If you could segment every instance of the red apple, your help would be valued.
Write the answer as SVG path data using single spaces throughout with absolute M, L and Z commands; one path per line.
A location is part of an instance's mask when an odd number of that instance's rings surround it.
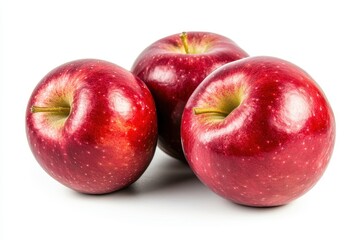
M 191 94 L 199 84 L 207 75 L 220 66 L 226 63 L 249 56 L 231 40 L 223 36 L 217 34 L 205 32 L 189 32 L 187 33 L 177 34 L 166 37 L 155 42 L 145 49 L 136 60 L 132 68 L 133 73 L 145 82 L 154 97 L 157 109 L 159 132 L 159 147 L 165 152 L 171 156 L 180 159 L 185 160 L 182 150 L 180 135 L 180 126 L 182 113 L 185 105 Z
M 323 174 L 327 166 L 333 150 L 335 137 L 335 122 L 332 110 L 322 90 L 308 74 L 298 67 L 286 61 L 271 57 L 251 57 L 225 65 L 209 75 L 195 91 L 190 98 L 185 108 L 182 121 L 181 133 L 184 152 L 190 166 L 201 181 L 216 193 L 225 198 L 237 203 L 250 206 L 276 206 L 286 204 L 304 194 L 316 183 Z
M 138 179 L 149 165 L 155 151 L 157 138 L 157 123 L 155 105 L 150 92 L 144 83 L 127 70 L 108 62 L 90 59 L 85 59 L 67 63 L 54 69 L 43 78 L 33 92 L 28 103 L 26 114 L 26 131 L 30 147 L 36 159 L 46 172 L 55 179 L 66 186 L 82 193 L 99 194 L 108 193 L 126 187 Z

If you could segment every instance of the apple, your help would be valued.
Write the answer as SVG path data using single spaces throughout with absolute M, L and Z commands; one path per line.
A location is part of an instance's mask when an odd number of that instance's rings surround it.
M 224 198 L 243 205 L 263 207 L 284 205 L 301 196 L 314 186 L 323 174 L 327 166 L 334 147 L 335 133 L 335 122 L 332 110 L 323 92 L 314 80 L 303 70 L 289 62 L 277 58 L 265 57 L 250 57 L 227 64 L 218 69 L 207 77 L 194 92 L 189 99 L 184 110 L 181 128 L 181 136 L 185 155 L 191 168 L 201 181 L 213 191 Z
M 157 137 L 157 124 L 155 104 L 150 92 L 144 83 L 130 72 L 112 63 L 94 59 L 82 59 L 63 64 L 50 72 L 41 80 L 34 90 L 29 100 L 26 112 L 26 131 L 29 145 L 37 161 L 46 172 L 55 179 L 66 186 L 76 191 L 91 194 L 102 194 L 112 192 L 128 186 L 140 177 L 151 161 L 156 147 Z
M 165 152 L 171 156 L 185 161 L 181 145 L 180 130 L 181 118 L 184 107 L 191 94 L 203 79 L 214 70 L 226 63 L 240 59 L 249 56 L 231 40 L 223 36 L 214 33 L 204 32 L 184 32 L 181 34 L 176 34 L 166 37 L 155 42 L 146 48 L 138 57 L 134 63 L 132 68 L 132 72 L 145 82 L 152 94 L 156 104 L 158 117 L 159 137 L 158 146 Z

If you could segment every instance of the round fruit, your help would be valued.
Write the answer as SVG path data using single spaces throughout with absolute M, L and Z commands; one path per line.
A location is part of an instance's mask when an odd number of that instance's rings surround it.
M 26 112 L 26 131 L 30 147 L 36 159 L 46 172 L 55 179 L 66 186 L 80 192 L 94 194 L 108 193 L 128 186 L 139 178 L 148 166 L 154 154 L 157 138 L 157 121 L 154 101 L 145 84 L 131 73 L 121 67 L 105 61 L 90 59 L 85 59 L 67 63 L 54 69 L 41 80 L 31 95 Z
M 223 66 L 207 77 L 194 92 L 187 103 L 184 111 L 181 129 L 182 139 L 185 155 L 192 169 L 202 182 L 219 195 L 237 203 L 252 206 L 274 206 L 286 204 L 302 195 L 315 185 L 325 171 L 333 150 L 335 138 L 335 122 L 332 110 L 323 92 L 310 76 L 300 68 L 286 61 L 271 57 L 250 57 Z
M 132 68 L 133 73 L 145 82 L 154 96 L 157 108 L 159 128 L 159 147 L 165 152 L 171 156 L 176 158 L 185 160 L 182 151 L 180 135 L 180 126 L 182 113 L 185 105 L 190 95 L 204 78 L 214 70 L 226 63 L 249 56 L 231 40 L 223 36 L 217 34 L 204 32 L 189 32 L 187 33 L 177 34 L 166 37 L 155 42 L 145 49 L 136 60 Z

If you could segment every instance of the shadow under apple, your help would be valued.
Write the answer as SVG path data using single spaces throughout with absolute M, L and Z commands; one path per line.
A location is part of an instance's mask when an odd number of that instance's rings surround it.
M 95 195 L 97 197 L 105 198 L 122 197 L 120 198 L 134 197 L 138 198 L 141 196 L 152 194 L 168 194 L 176 192 L 181 192 L 180 188 L 186 189 L 185 193 L 192 188 L 205 188 L 186 163 L 180 161 L 170 157 L 164 158 L 156 159 L 157 162 L 152 162 L 143 175 L 133 184 L 123 189 L 114 192 L 101 195 Z M 93 195 L 80 193 L 71 191 L 79 197 L 95 197 Z
M 201 182 L 200 182 L 192 171 L 186 163 L 180 161 L 170 157 L 165 158 L 157 159 L 158 162 L 149 167 L 148 171 L 144 173 L 144 175 L 132 186 L 141 194 L 148 194 L 158 192 L 177 191 L 180 189 L 178 188 L 187 187 L 185 188 L 202 186 Z
M 153 162 L 142 176 L 133 184 L 125 188 L 115 192 L 102 195 L 90 195 L 79 193 L 72 191 L 77 197 L 84 198 L 103 198 L 112 200 L 122 200 L 141 201 L 145 199 L 155 199 L 154 201 L 167 198 L 169 201 L 182 199 L 181 202 L 192 202 L 196 205 L 200 203 L 212 205 L 216 202 L 216 204 L 225 204 L 229 210 L 236 211 L 241 209 L 242 212 L 246 212 L 250 214 L 258 212 L 272 212 L 287 208 L 287 205 L 283 206 L 269 207 L 253 207 L 237 204 L 222 198 L 210 198 L 208 197 L 216 193 L 213 193 L 203 184 L 199 180 L 186 163 L 180 161 L 170 157 L 165 157 L 161 158 L 153 159 L 157 162 Z

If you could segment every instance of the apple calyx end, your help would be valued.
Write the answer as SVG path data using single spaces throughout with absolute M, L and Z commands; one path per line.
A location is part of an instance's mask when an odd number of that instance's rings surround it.
M 71 108 L 69 107 L 45 107 L 33 106 L 30 108 L 30 112 L 33 113 L 41 113 L 39 112 L 46 113 L 52 113 L 64 115 L 69 115 L 70 113 Z
M 187 39 L 187 34 L 186 32 L 182 32 L 180 35 L 181 40 L 186 54 L 189 54 L 189 49 Z

